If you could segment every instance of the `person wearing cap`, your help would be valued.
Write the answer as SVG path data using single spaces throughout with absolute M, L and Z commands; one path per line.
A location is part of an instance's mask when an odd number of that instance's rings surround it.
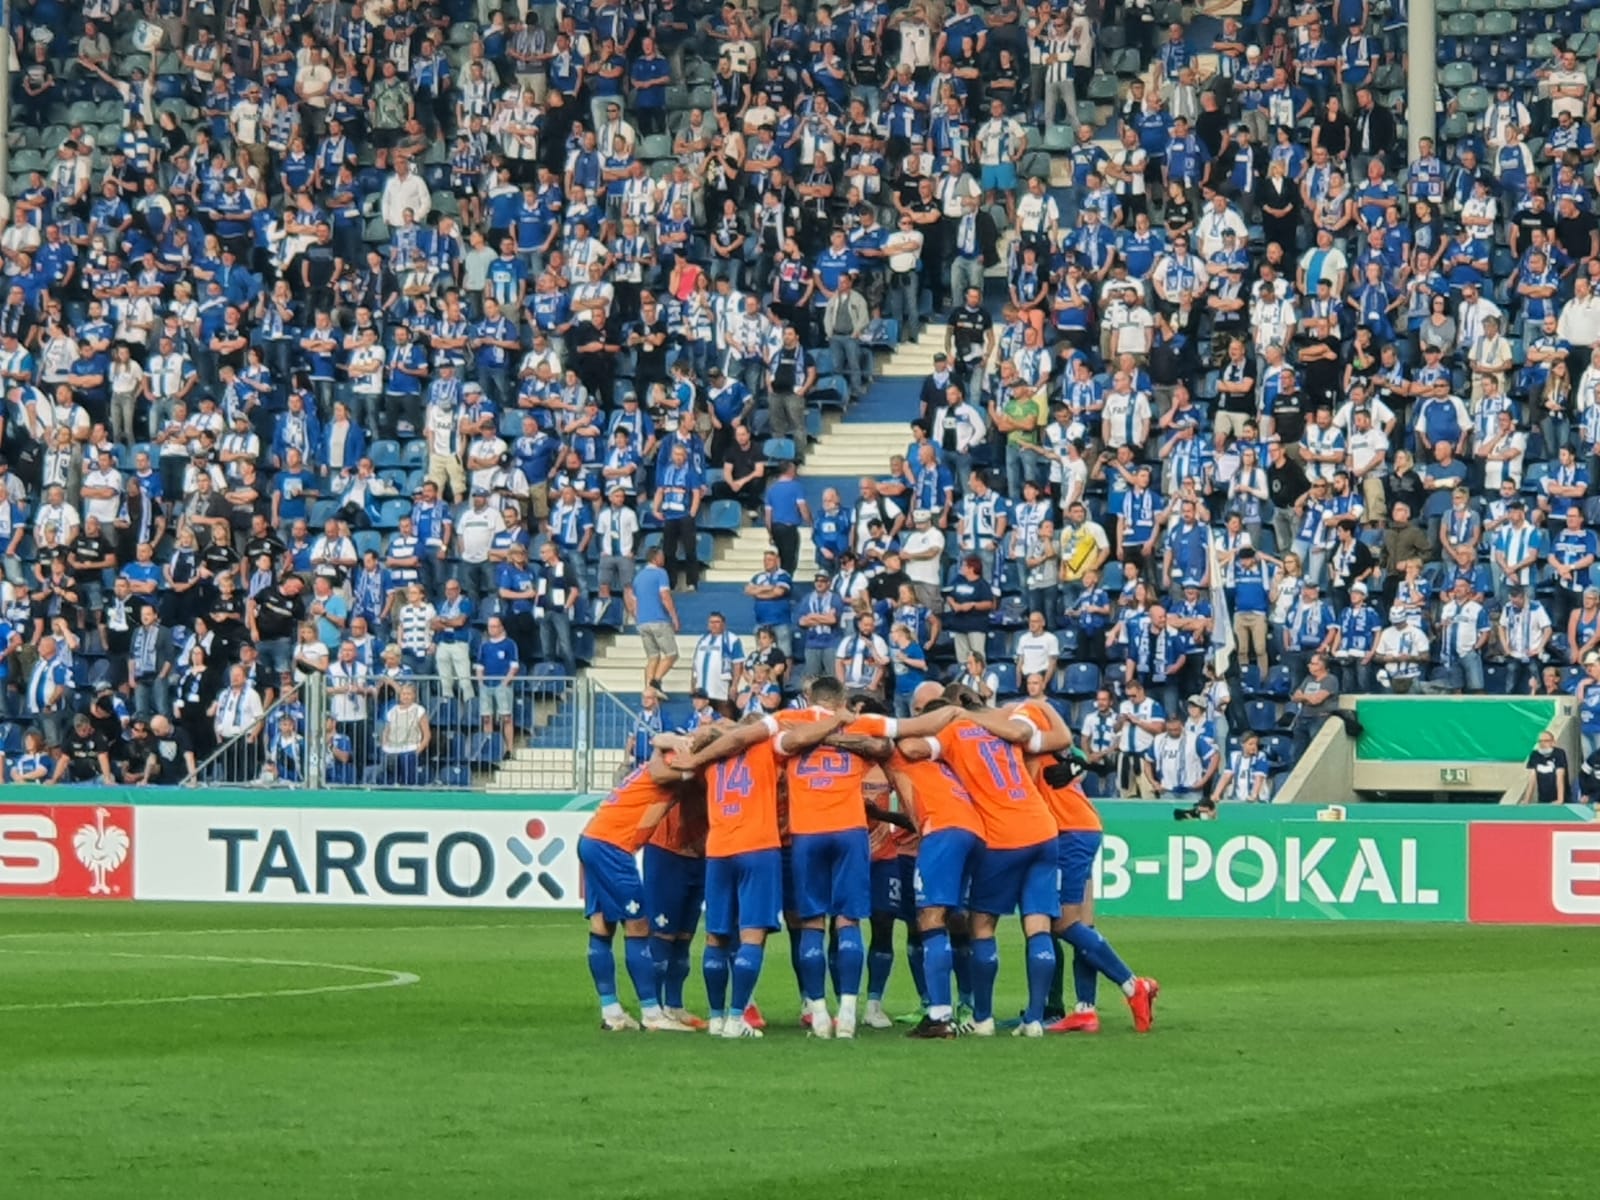
M 1491 636 L 1491 623 L 1487 607 L 1475 593 L 1468 578 L 1459 575 L 1451 585 L 1438 619 L 1440 663 L 1449 688 L 1472 694 L 1483 693 L 1485 685 L 1485 675 L 1482 656 Z M 1600 615 L 1596 615 L 1595 630 L 1600 634 Z M 1600 601 L 1600 589 L 1592 589 L 1596 599 Z
M 1337 629 L 1330 651 L 1339 668 L 1342 690 L 1348 693 L 1367 693 L 1374 690 L 1374 657 L 1377 638 L 1383 627 L 1383 622 L 1377 610 L 1368 604 L 1368 585 L 1358 580 L 1349 587 L 1349 605 L 1339 614 Z
M 1410 623 L 1408 612 L 1398 604 L 1390 609 L 1388 625 L 1377 635 L 1373 650 L 1373 659 L 1378 664 L 1377 683 L 1398 694 L 1408 694 L 1416 684 L 1431 656 L 1428 636 L 1420 626 Z
M 1313 655 L 1329 651 L 1334 644 L 1337 634 L 1337 621 L 1331 605 L 1323 599 L 1317 583 L 1308 575 L 1302 582 L 1299 597 L 1293 602 L 1284 625 L 1281 658 L 1292 674 L 1298 676 L 1305 672 L 1308 659 Z
M 1498 643 L 1506 662 L 1507 674 L 1506 693 L 1514 695 L 1525 693 L 1537 672 L 1553 633 L 1553 628 L 1543 604 L 1529 595 L 1527 588 L 1519 583 L 1510 585 L 1496 630 Z
M 1530 586 L 1535 583 L 1535 570 L 1548 551 L 1548 539 L 1546 533 L 1527 519 L 1526 507 L 1520 496 L 1513 495 L 1504 503 L 1505 519 L 1494 524 L 1490 542 L 1490 558 L 1497 599 L 1504 600 L 1509 585 Z
M 1160 799 L 1176 804 L 1193 805 L 1202 798 L 1219 765 L 1219 753 L 1208 733 L 1188 733 L 1184 713 L 1175 711 L 1165 714 L 1162 732 L 1154 737 L 1144 756 L 1144 773 L 1149 786 Z M 1202 712 L 1204 708 L 1203 698 L 1193 697 Z

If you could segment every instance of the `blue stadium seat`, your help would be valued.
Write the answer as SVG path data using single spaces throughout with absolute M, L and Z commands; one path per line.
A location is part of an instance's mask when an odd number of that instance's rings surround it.
M 1247 700 L 1244 707 L 1244 715 L 1248 727 L 1255 732 L 1263 734 L 1275 731 L 1277 727 L 1278 711 L 1276 704 L 1268 700 Z
M 371 443 L 368 454 L 376 468 L 396 467 L 401 465 L 400 448 L 398 441 L 390 439 L 379 439 Z
M 713 532 L 736 533 L 744 526 L 744 511 L 736 500 L 714 500 L 702 510 L 698 525 L 700 529 Z
M 411 515 L 412 503 L 409 499 L 396 497 L 383 501 L 379 507 L 379 512 L 373 524 L 380 530 L 391 530 L 397 528 L 400 518 Z
M 1083 699 L 1092 698 L 1101 687 L 1101 675 L 1099 666 L 1091 662 L 1076 662 L 1068 665 L 1065 672 L 1065 694 L 1074 699 Z

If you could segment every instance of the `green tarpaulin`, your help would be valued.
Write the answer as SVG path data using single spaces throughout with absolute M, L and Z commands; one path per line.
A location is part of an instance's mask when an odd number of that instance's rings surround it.
M 1480 701 L 1457 698 L 1361 698 L 1355 711 L 1364 729 L 1355 749 L 1359 760 L 1475 762 L 1522 762 L 1532 750 L 1539 735 L 1555 716 L 1555 701 L 1534 698 Z

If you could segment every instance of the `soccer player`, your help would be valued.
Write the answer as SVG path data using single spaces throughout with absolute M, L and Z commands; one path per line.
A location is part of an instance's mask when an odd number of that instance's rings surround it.
M 601 1006 L 601 1029 L 608 1031 L 638 1030 L 692 1032 L 692 1027 L 665 1013 L 659 1002 L 649 940 L 649 922 L 643 886 L 635 856 L 677 799 L 676 786 L 694 778 L 690 770 L 672 767 L 661 750 L 656 748 L 647 762 L 630 774 L 597 809 L 578 840 L 578 857 L 586 876 L 586 911 L 590 924 L 588 962 Z M 640 1002 L 641 1018 L 638 1022 L 625 1011 L 617 995 L 613 940 L 618 923 L 624 928 L 626 969 Z
M 677 764 L 687 770 L 714 761 L 707 774 L 706 907 L 706 940 L 702 964 L 709 1005 L 708 1033 L 730 1039 L 762 1037 L 744 1018 L 761 971 L 766 937 L 777 928 L 782 901 L 778 791 L 781 760 L 814 748 L 843 724 L 847 715 L 835 713 L 818 720 L 781 727 L 774 716 L 761 716 L 735 727 Z M 728 1003 L 731 976 L 732 1004 Z
M 707 1022 L 685 1010 L 683 996 L 684 986 L 690 971 L 690 952 L 704 900 L 706 819 L 704 782 L 681 784 L 679 803 L 668 810 L 643 848 L 643 880 L 659 1000 L 665 1014 L 694 1029 L 706 1029 Z
M 895 925 L 902 920 L 907 924 L 907 961 L 922 1008 L 927 1004 L 920 933 L 917 926 L 914 899 L 916 835 L 887 820 L 872 819 L 867 826 L 871 848 L 871 897 L 870 938 L 867 955 L 867 1006 L 861 1020 L 871 1028 L 888 1029 L 895 1023 L 884 1008 L 883 999 L 893 969 Z M 889 809 L 889 784 L 883 772 L 875 767 L 865 778 L 863 792 L 869 811 Z
M 913 1038 L 942 1039 L 957 1036 L 951 981 L 955 960 L 949 923 L 951 914 L 965 904 L 972 877 L 983 850 L 983 824 L 967 788 L 946 763 L 928 759 L 913 761 L 897 751 L 886 767 L 899 798 L 916 823 L 921 836 L 916 862 L 914 899 L 922 942 L 928 1005 L 922 1021 L 907 1034 Z M 935 684 L 930 705 L 922 711 L 944 710 L 949 719 L 958 711 L 938 694 Z
M 788 758 L 784 770 L 789 809 L 796 911 L 801 921 L 800 970 L 811 1036 L 824 1039 L 834 1036 L 849 1039 L 855 1035 L 865 955 L 860 926 L 871 914 L 870 848 L 862 783 L 871 760 L 886 758 L 893 746 L 876 732 L 885 727 L 882 717 L 856 716 L 847 709 L 845 689 L 837 680 L 819 676 L 807 681 L 804 692 L 811 708 L 780 715 L 779 720 L 791 729 L 794 722 L 822 717 L 837 720 L 842 727 L 821 745 Z M 830 916 L 837 930 L 838 1022 L 828 1013 L 825 991 L 827 975 L 826 932 Z
M 1056 879 L 1057 839 L 1054 818 L 1028 771 L 1021 749 L 985 728 L 985 721 L 1007 726 L 1013 720 L 1003 714 L 985 712 L 971 689 L 955 687 L 949 697 L 965 710 L 936 736 L 901 739 L 900 752 L 911 761 L 931 759 L 947 761 L 972 797 L 983 824 L 985 847 L 973 877 L 970 897 L 973 949 L 974 1020 L 972 1032 L 978 1036 L 994 1036 L 993 995 L 1000 962 L 994 931 L 999 917 L 1020 909 L 1027 942 L 1028 1003 L 1016 1036 L 1043 1037 L 1043 1010 L 1056 961 L 1050 929 L 1060 907 Z M 912 701 L 916 712 L 944 691 L 931 682 L 919 688 Z
M 1075 1010 L 1046 1028 L 1051 1032 L 1098 1032 L 1099 1024 L 1096 1009 L 1097 975 L 1104 974 L 1127 998 L 1136 1032 L 1150 1032 L 1159 984 L 1153 979 L 1136 976 L 1093 925 L 1093 896 L 1089 881 L 1103 837 L 1101 818 L 1081 787 L 1082 766 L 1074 761 L 1062 761 L 1046 766 L 1041 773 L 1041 790 L 1058 826 L 1059 915 L 1053 930 L 1055 937 L 1073 948 L 1072 971 L 1075 996 Z

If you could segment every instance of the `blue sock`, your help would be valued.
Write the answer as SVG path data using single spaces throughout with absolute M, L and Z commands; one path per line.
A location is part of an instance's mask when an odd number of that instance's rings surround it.
M 867 959 L 867 983 L 868 999 L 875 1001 L 882 1001 L 893 968 L 894 958 L 892 951 L 870 950 Z
M 953 970 L 960 1003 L 970 1008 L 973 1004 L 972 946 L 970 938 L 964 937 L 957 943 L 952 938 L 953 952 Z
M 639 998 L 642 1010 L 649 1011 L 659 1008 L 659 1001 L 657 996 L 655 964 L 651 953 L 649 936 L 637 937 L 625 937 L 625 966 L 631 981 Z
M 663 996 L 665 1005 L 672 1008 L 683 1008 L 684 987 L 690 972 L 690 962 L 691 942 L 684 940 L 674 940 L 671 944 L 671 956 L 666 975 Z
M 971 939 L 970 955 L 971 959 L 972 1003 L 974 1018 L 979 1021 L 992 1019 L 994 991 L 999 969 L 999 955 L 995 937 Z
M 836 928 L 829 933 L 826 953 L 827 973 L 835 996 L 841 995 L 838 953 L 838 932 Z
M 837 972 L 835 979 L 836 995 L 843 996 L 860 994 L 865 962 L 865 947 L 859 925 L 841 926 L 838 932 Z
M 610 938 L 590 932 L 588 943 L 588 965 L 602 1009 L 608 1006 L 617 1004 L 615 965 Z
M 788 936 L 790 961 L 793 974 L 802 999 L 805 999 L 801 962 L 802 930 L 799 926 L 791 925 L 786 930 Z
M 798 972 L 803 998 L 808 1001 L 823 1000 L 826 980 L 826 959 L 824 949 L 824 930 L 807 928 L 802 930 L 799 941 Z
M 730 952 L 727 946 L 716 946 L 707 941 L 703 949 L 702 966 L 708 1001 L 709 1014 L 713 1017 L 723 1017 L 726 1013 L 726 1000 L 730 970 Z
M 1081 951 L 1090 964 L 1119 987 L 1133 977 L 1133 973 L 1094 927 L 1075 921 L 1063 934 L 1064 939 L 1077 950 Z
M 741 1015 L 749 1005 L 759 977 L 764 957 L 763 945 L 741 943 L 733 958 L 732 1012 L 736 1015 Z
M 909 968 L 920 1004 L 926 1007 L 929 1002 L 929 995 L 926 975 L 925 950 L 923 941 L 920 936 L 917 941 L 908 943 L 907 954 Z
M 1096 1004 L 1098 972 L 1094 966 L 1082 952 L 1075 949 L 1072 960 L 1072 972 L 1074 985 L 1075 999 L 1078 1005 L 1094 1008 Z
M 940 929 L 923 934 L 922 954 L 929 1010 L 948 1010 L 952 1008 L 951 976 L 954 960 L 950 939 L 947 931 Z
M 654 936 L 649 939 L 655 978 L 655 994 L 658 1003 L 665 1005 L 669 1003 L 666 997 L 672 962 L 678 943 L 669 938 Z
M 1064 991 L 1066 967 L 1068 957 L 1066 945 L 1057 938 L 1052 937 L 1052 945 L 1055 956 L 1055 962 L 1046 1003 L 1046 1013 L 1060 1012 L 1064 1011 Z
M 1023 1016 L 1025 1022 L 1042 1022 L 1047 995 L 1056 967 L 1057 958 L 1054 940 L 1048 932 L 1029 935 L 1027 939 L 1027 969 L 1028 1001 Z

